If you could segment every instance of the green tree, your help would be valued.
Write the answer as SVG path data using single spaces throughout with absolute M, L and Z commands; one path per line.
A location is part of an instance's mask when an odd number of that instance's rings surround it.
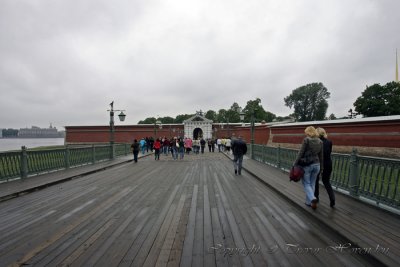
M 216 121 L 217 115 L 217 113 L 216 112 L 212 110 L 208 110 L 205 114 L 205 118 L 210 119 L 208 120 Z
M 149 117 L 144 120 L 139 121 L 138 124 L 154 124 L 156 122 L 156 118 L 154 117 Z
M 267 122 L 271 122 L 275 120 L 276 119 L 276 115 L 270 112 L 266 111 L 265 116 L 265 117 L 264 121 Z
M 182 115 L 177 115 L 175 119 L 175 123 L 183 123 L 184 120 L 188 119 L 193 116 L 195 115 L 193 114 L 180 114 Z
M 276 117 L 276 115 L 270 112 L 265 111 L 262 105 L 261 104 L 261 99 L 259 98 L 254 99 L 256 100 L 249 100 L 246 105 L 243 111 L 245 115 L 244 121 L 251 121 L 252 116 L 254 111 L 254 116 L 255 122 L 260 122 L 262 121 L 269 122 L 273 121 Z
M 400 83 L 394 82 L 390 82 L 383 86 L 379 84 L 375 84 L 367 87 L 357 99 L 353 104 L 357 113 L 361 114 L 365 117 L 382 116 L 396 115 L 400 115 Z
M 227 110 L 226 114 L 226 118 L 227 122 L 232 123 L 236 123 L 240 122 L 240 117 L 238 112 L 232 109 L 228 109 L 230 110 Z
M 330 94 L 325 86 L 321 83 L 312 83 L 300 87 L 292 91 L 290 95 L 284 98 L 285 104 L 287 106 L 290 108 L 294 107 L 294 112 L 293 114 L 297 122 L 298 121 L 305 121 L 322 120 L 325 118 L 328 106 L 327 100 L 330 96 Z
M 218 112 L 216 117 L 217 121 L 217 122 L 224 123 L 222 122 L 227 122 L 227 110 L 224 109 L 220 109 Z
M 327 119 L 328 120 L 336 120 L 337 119 L 335 115 L 332 113 L 332 115 L 331 113 Z
M 166 124 L 174 123 L 174 118 L 167 116 L 165 117 L 163 117 L 159 119 L 161 122 L 161 123 Z

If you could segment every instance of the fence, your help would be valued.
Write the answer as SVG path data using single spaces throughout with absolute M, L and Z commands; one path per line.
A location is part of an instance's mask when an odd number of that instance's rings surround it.
M 341 189 L 347 192 L 354 197 L 364 197 L 373 201 L 378 205 L 382 203 L 398 209 L 400 208 L 400 160 L 379 158 L 375 157 L 367 157 L 358 155 L 354 149 L 351 155 L 332 153 L 332 159 L 333 169 L 331 177 L 331 184 L 336 189 Z M 276 167 L 288 172 L 296 158 L 298 150 L 278 147 L 271 147 L 260 145 L 255 145 L 252 151 L 253 159 Z
M 100 161 L 110 160 L 112 157 L 112 150 L 110 145 L 104 145 L 96 146 L 75 147 L 69 147 L 57 149 L 41 150 L 28 150 L 24 147 L 22 147 L 21 151 L 5 152 L 0 153 L 0 181 L 6 181 L 17 178 L 25 178 L 29 176 L 74 167 L 90 164 L 93 164 Z M 130 152 L 130 144 L 115 144 L 114 147 L 115 157 L 126 155 Z

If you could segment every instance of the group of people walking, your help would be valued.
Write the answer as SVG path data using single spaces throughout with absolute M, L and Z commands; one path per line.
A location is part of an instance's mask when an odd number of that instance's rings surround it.
M 231 143 L 229 138 L 229 141 L 224 141 L 222 146 L 222 139 L 215 140 L 210 138 L 206 140 L 202 138 L 197 138 L 193 139 L 189 138 L 174 137 L 169 139 L 167 137 L 159 138 L 155 140 L 146 137 L 139 140 L 139 142 L 136 138 L 131 146 L 132 151 L 134 155 L 134 161 L 137 162 L 137 158 L 140 151 L 143 155 L 150 150 L 152 153 L 154 149 L 155 160 L 159 160 L 161 154 L 167 155 L 171 154 L 174 160 L 183 159 L 185 154 L 189 154 L 192 152 L 196 154 L 204 153 L 207 145 L 209 152 L 214 152 L 217 143 L 219 143 L 218 148 L 219 152 L 225 150 L 226 143 L 229 151 L 230 149 Z
M 330 178 L 332 170 L 332 162 L 331 158 L 332 146 L 332 142 L 328 140 L 326 131 L 322 128 L 315 129 L 312 125 L 305 129 L 306 136 L 303 140 L 302 144 L 295 161 L 293 165 L 299 165 L 303 167 L 304 171 L 304 175 L 302 181 L 306 197 L 305 204 L 315 210 L 319 201 L 319 179 L 321 178 L 326 189 L 330 200 L 330 207 L 335 207 L 335 196 L 330 182 Z
M 327 191 L 330 201 L 330 207 L 335 207 L 335 195 L 330 182 L 330 178 L 332 170 L 332 162 L 331 158 L 332 146 L 332 142 L 327 137 L 326 131 L 322 128 L 316 128 L 310 126 L 305 129 L 306 136 L 303 140 L 301 147 L 295 160 L 294 165 L 299 165 L 303 167 L 304 171 L 304 175 L 302 181 L 306 197 L 305 204 L 315 210 L 319 201 L 319 180 L 321 179 Z M 131 146 L 134 157 L 134 162 L 138 161 L 138 154 L 141 149 L 143 155 L 147 149 L 155 150 L 155 160 L 159 160 L 161 152 L 165 155 L 171 153 L 174 160 L 183 159 L 185 154 L 189 154 L 193 150 L 194 154 L 204 153 L 205 147 L 207 143 L 210 152 L 214 152 L 215 145 L 217 145 L 219 151 L 229 151 L 232 149 L 233 156 L 234 172 L 237 175 L 241 175 L 243 161 L 243 157 L 247 152 L 247 146 L 240 136 L 232 141 L 230 138 L 213 140 L 209 138 L 206 142 L 203 138 L 199 139 L 183 138 L 176 137 L 169 139 L 165 137 L 156 139 L 152 142 L 148 141 L 143 137 L 139 142 L 136 138 Z

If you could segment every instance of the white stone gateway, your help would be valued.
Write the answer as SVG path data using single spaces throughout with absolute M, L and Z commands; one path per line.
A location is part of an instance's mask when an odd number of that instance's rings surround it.
M 188 137 L 193 139 L 200 138 L 204 138 L 206 141 L 208 138 L 212 138 L 212 125 L 213 121 L 208 119 L 204 117 L 202 111 L 196 111 L 196 115 L 195 115 L 188 119 L 183 121 L 184 125 L 184 137 Z

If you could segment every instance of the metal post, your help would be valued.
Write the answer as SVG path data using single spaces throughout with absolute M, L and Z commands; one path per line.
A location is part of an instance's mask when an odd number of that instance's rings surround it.
M 254 159 L 254 129 L 255 125 L 254 120 L 254 111 L 252 112 L 251 121 L 251 143 L 250 141 L 251 145 L 251 159 Z
M 110 107 L 111 105 L 110 116 L 110 158 L 113 159 L 115 158 L 114 143 L 115 139 L 114 138 L 114 131 L 115 133 L 114 124 L 114 117 L 113 102 L 111 102 Z
M 67 145 L 65 151 L 65 168 L 68 169 L 70 168 L 70 149 Z
M 25 146 L 22 146 L 21 149 L 21 177 L 22 179 L 27 178 L 28 174 L 28 166 L 27 151 Z
M 350 162 L 349 179 L 350 195 L 356 197 L 360 194 L 358 194 L 359 185 L 358 166 L 358 160 L 357 149 L 353 148 L 352 152 L 350 156 Z
M 277 152 L 277 168 L 280 169 L 281 167 L 281 147 L 282 146 L 278 145 Z
M 262 162 L 265 163 L 266 159 L 265 158 L 267 149 L 266 145 L 263 145 L 262 148 Z
M 92 148 L 92 164 L 95 164 L 96 160 L 96 155 L 95 146 L 93 143 Z
M 227 118 L 227 122 L 228 134 L 228 138 L 230 138 L 231 137 L 230 132 L 229 118 Z

